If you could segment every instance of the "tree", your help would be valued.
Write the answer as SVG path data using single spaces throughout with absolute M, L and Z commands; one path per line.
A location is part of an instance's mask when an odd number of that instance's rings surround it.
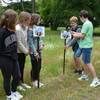
M 99 8 L 100 9 L 99 3 L 100 5 L 100 0 L 95 0 L 97 1 L 93 0 L 48 0 L 50 1 L 46 0 L 41 0 L 38 5 L 39 6 L 39 10 L 41 15 L 42 16 L 44 25 L 46 25 L 46 26 L 50 25 L 52 29 L 57 29 L 58 26 L 68 26 L 69 24 L 69 18 L 74 15 L 75 16 L 77 16 L 78 18 L 80 10 L 85 9 L 89 11 L 91 18 L 90 18 L 93 22 L 95 25 L 99 25 L 100 21 L 99 20 L 100 12 Z
M 35 0 L 32 0 L 32 12 L 35 12 Z

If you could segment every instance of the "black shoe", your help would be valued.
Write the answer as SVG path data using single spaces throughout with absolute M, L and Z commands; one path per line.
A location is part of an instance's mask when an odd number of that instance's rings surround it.
M 84 70 L 85 69 L 78 69 L 80 70 L 75 69 L 74 72 L 74 73 L 78 73 L 79 75 L 83 75 L 82 74 Z
M 82 75 L 83 70 L 79 70 L 78 73 L 80 75 Z
M 82 70 L 78 70 L 78 74 L 81 75 L 82 75 L 82 74 L 84 70 L 85 69 L 80 69 Z
M 78 70 L 76 69 L 75 68 L 74 73 L 78 73 Z

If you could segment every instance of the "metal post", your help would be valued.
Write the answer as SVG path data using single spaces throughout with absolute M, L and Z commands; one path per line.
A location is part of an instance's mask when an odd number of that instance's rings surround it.
M 66 54 L 65 56 L 66 53 L 66 49 L 64 48 L 64 52 L 63 61 L 63 75 L 65 72 L 65 58 Z M 64 46 L 66 45 L 66 39 L 64 39 Z
M 23 0 L 21 0 L 22 11 L 23 10 L 24 12 L 24 7 Z
M 39 89 L 40 85 L 39 87 L 40 83 L 39 85 L 40 78 L 40 74 L 39 69 L 40 66 L 39 65 L 40 62 L 38 61 L 40 60 L 39 57 L 37 62 L 38 72 L 38 84 L 37 82 L 38 86 Z M 40 37 L 38 35 L 37 40 L 37 51 L 39 55 L 40 51 L 38 50 L 40 50 L 39 45 Z

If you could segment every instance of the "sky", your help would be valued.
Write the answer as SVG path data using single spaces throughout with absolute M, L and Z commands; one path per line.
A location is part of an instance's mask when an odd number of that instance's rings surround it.
M 7 6 L 7 2 L 8 3 L 20 2 L 21 0 L 0 0 L 2 5 L 3 6 Z M 24 1 L 31 1 L 29 0 L 22 0 Z

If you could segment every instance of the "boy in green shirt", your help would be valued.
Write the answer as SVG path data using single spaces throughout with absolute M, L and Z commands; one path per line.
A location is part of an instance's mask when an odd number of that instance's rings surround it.
M 73 37 L 76 38 L 80 38 L 80 41 L 79 46 L 82 52 L 82 59 L 86 68 L 90 71 L 93 77 L 93 80 L 91 84 L 90 83 L 90 87 L 95 87 L 99 85 L 100 85 L 100 82 L 96 75 L 96 73 L 94 67 L 91 62 L 91 55 L 93 44 L 93 25 L 91 21 L 89 21 L 88 16 L 88 11 L 84 10 L 83 9 L 80 13 L 80 19 L 83 23 L 81 33 L 75 32 L 71 32 L 73 33 Z M 88 77 L 84 74 L 78 79 L 81 80 L 88 80 Z

